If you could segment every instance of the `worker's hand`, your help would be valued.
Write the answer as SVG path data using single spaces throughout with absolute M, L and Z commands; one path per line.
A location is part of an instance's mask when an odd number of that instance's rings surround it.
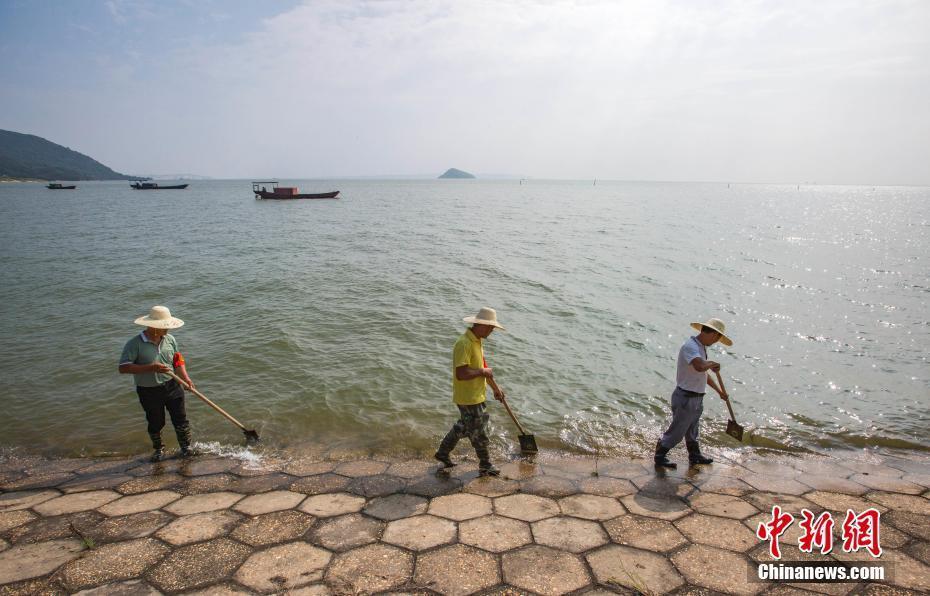
M 481 376 L 485 377 L 487 379 L 493 379 L 493 373 L 492 368 L 488 367 L 480 369 L 481 373 Z
M 720 364 L 714 361 L 707 361 L 708 369 L 716 372 L 720 370 L 721 366 Z
M 188 377 L 187 377 L 184 379 L 188 386 L 190 390 L 193 390 L 194 388 L 194 384 L 192 380 Z
M 159 373 L 165 373 L 172 372 L 172 369 L 168 366 L 164 364 L 159 362 L 152 363 L 152 372 Z
M 505 398 L 505 394 L 499 387 L 493 390 L 494 398 L 498 401 L 503 402 Z
M 720 394 L 720 398 L 725 401 L 727 401 L 729 398 L 728 394 L 725 390 L 721 390 Z

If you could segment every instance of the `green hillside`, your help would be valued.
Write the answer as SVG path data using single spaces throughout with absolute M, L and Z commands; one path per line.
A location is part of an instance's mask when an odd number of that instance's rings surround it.
M 21 178 L 31 178 L 47 180 L 127 180 L 136 178 L 118 173 L 87 156 L 37 136 L 0 130 L 0 177 Z

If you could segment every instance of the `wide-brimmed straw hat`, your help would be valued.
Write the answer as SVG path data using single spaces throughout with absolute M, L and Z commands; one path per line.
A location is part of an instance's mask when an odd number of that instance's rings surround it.
M 164 306 L 153 306 L 148 315 L 141 316 L 135 319 L 134 323 L 142 326 L 161 329 L 174 329 L 179 328 L 185 324 L 182 320 L 172 316 L 168 308 Z
M 482 307 L 477 314 L 478 315 L 463 318 L 463 321 L 470 324 L 478 324 L 489 325 L 499 329 L 504 330 L 504 327 L 498 323 L 496 311 L 492 308 L 486 307 Z
M 702 327 L 708 327 L 721 334 L 720 342 L 727 346 L 732 346 L 733 342 L 725 333 L 725 325 L 722 320 L 715 318 L 711 318 L 702 323 L 696 322 L 691 323 L 691 327 L 701 332 Z

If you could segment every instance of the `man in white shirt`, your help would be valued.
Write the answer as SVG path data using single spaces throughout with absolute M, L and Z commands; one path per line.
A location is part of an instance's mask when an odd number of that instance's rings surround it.
M 676 468 L 677 464 L 669 460 L 667 456 L 668 452 L 685 438 L 691 465 L 710 464 L 713 460 L 703 455 L 700 450 L 698 439 L 700 418 L 703 410 L 703 399 L 708 383 L 725 401 L 729 395 L 709 376 L 708 371 L 719 371 L 720 364 L 708 359 L 706 348 L 718 341 L 729 347 L 733 343 L 725 334 L 725 324 L 719 319 L 713 318 L 703 323 L 692 323 L 691 327 L 701 332 L 697 335 L 690 337 L 679 350 L 677 365 L 676 386 L 671 398 L 672 422 L 657 444 L 654 459 L 656 467 Z

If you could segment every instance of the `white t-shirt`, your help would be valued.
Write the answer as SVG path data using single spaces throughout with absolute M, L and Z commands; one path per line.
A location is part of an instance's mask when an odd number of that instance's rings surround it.
M 689 363 L 697 357 L 707 360 L 707 355 L 705 346 L 698 340 L 696 336 L 692 336 L 681 347 L 678 355 L 677 366 L 677 386 L 683 389 L 699 393 L 705 393 L 707 381 L 707 372 L 699 372 Z

